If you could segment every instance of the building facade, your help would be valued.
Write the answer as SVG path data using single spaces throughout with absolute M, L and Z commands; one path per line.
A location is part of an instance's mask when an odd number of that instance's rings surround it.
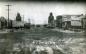
M 68 29 L 81 29 L 82 28 L 82 24 L 81 20 L 84 16 L 82 14 L 80 15 L 62 15 L 62 28 L 67 30 Z
M 62 28 L 62 16 L 57 16 L 56 19 L 56 27 L 61 28 Z
M 12 23 L 12 27 L 15 28 L 23 28 L 25 23 L 22 21 L 13 21 Z
M 71 28 L 76 29 L 82 29 L 82 24 L 81 20 L 84 16 L 82 14 L 81 16 L 71 17 Z

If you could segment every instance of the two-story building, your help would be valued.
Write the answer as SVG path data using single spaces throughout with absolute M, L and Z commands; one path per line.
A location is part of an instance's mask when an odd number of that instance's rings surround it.
M 61 28 L 62 28 L 62 16 L 60 15 L 58 16 L 56 16 L 56 22 L 55 20 L 56 26 L 56 27 Z
M 69 29 L 71 26 L 71 15 L 62 15 L 62 28 L 65 29 Z
M 71 17 L 71 28 L 77 29 L 81 29 L 82 28 L 82 24 L 81 19 L 85 16 L 82 15 L 78 17 Z
M 20 14 L 21 13 L 17 13 L 16 20 L 13 20 L 12 23 L 12 27 L 15 28 L 24 28 L 24 26 L 25 22 L 21 20 L 23 19 L 22 18 Z
M 65 29 L 81 29 L 82 25 L 81 19 L 84 17 L 81 13 L 81 15 L 62 15 L 62 28 Z

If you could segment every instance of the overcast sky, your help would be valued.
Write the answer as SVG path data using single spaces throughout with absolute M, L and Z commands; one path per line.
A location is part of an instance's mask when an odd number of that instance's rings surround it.
M 5 5 L 9 4 L 13 5 L 9 8 L 11 9 L 10 12 L 10 19 L 15 19 L 17 12 L 19 12 L 23 18 L 23 14 L 24 16 L 24 20 L 27 21 L 28 21 L 29 17 L 30 18 L 32 23 L 38 24 L 42 24 L 47 23 L 48 17 L 50 12 L 53 12 L 54 17 L 58 16 L 56 15 L 69 14 L 85 14 L 86 12 L 86 5 L 85 7 L 86 4 L 84 3 L 68 3 L 64 2 L 66 3 L 62 2 L 0 2 L 0 16 L 5 16 L 3 17 L 7 18 L 7 10 L 6 12 L 7 7 Z

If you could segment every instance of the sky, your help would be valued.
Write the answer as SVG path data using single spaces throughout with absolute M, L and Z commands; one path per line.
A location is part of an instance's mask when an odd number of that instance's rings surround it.
M 75 13 L 75 15 L 80 14 L 85 14 L 86 12 L 86 5 L 85 7 L 86 4 L 85 3 L 81 3 L 73 2 L 74 3 L 66 2 L 21 2 L 23 1 L 19 2 L 14 1 L 16 2 L 14 2 L 10 1 L 12 2 L 7 2 L 3 1 L 5 2 L 0 2 L 0 17 L 3 16 L 7 19 L 7 6 L 4 6 L 8 4 L 13 5 L 11 6 L 10 7 L 10 19 L 15 20 L 17 13 L 19 12 L 22 17 L 22 21 L 23 20 L 28 22 L 29 20 L 27 19 L 30 19 L 31 23 L 34 24 L 44 24 L 48 22 L 48 17 L 50 12 L 52 12 L 54 16 L 55 20 L 56 18 L 56 16 L 66 14 L 74 15 Z

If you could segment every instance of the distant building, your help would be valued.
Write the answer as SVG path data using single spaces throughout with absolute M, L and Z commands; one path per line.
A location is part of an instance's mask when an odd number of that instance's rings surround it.
M 48 18 L 48 26 L 50 27 L 54 27 L 54 17 L 52 12 L 51 12 Z
M 62 27 L 65 29 L 81 29 L 82 25 L 81 22 L 81 18 L 84 18 L 82 16 L 84 15 L 62 15 Z
M 20 21 L 15 21 L 15 19 L 12 23 L 12 27 L 15 28 L 23 28 L 25 23 L 26 22 Z
M 56 17 L 56 21 L 55 24 L 56 22 L 56 27 L 61 28 L 62 28 L 62 16 L 58 16 Z
M 48 27 L 48 24 L 44 24 L 43 27 L 46 28 Z
M 82 15 L 78 17 L 71 17 L 71 28 L 76 29 L 81 29 L 82 28 L 82 24 L 81 19 L 85 16 Z

